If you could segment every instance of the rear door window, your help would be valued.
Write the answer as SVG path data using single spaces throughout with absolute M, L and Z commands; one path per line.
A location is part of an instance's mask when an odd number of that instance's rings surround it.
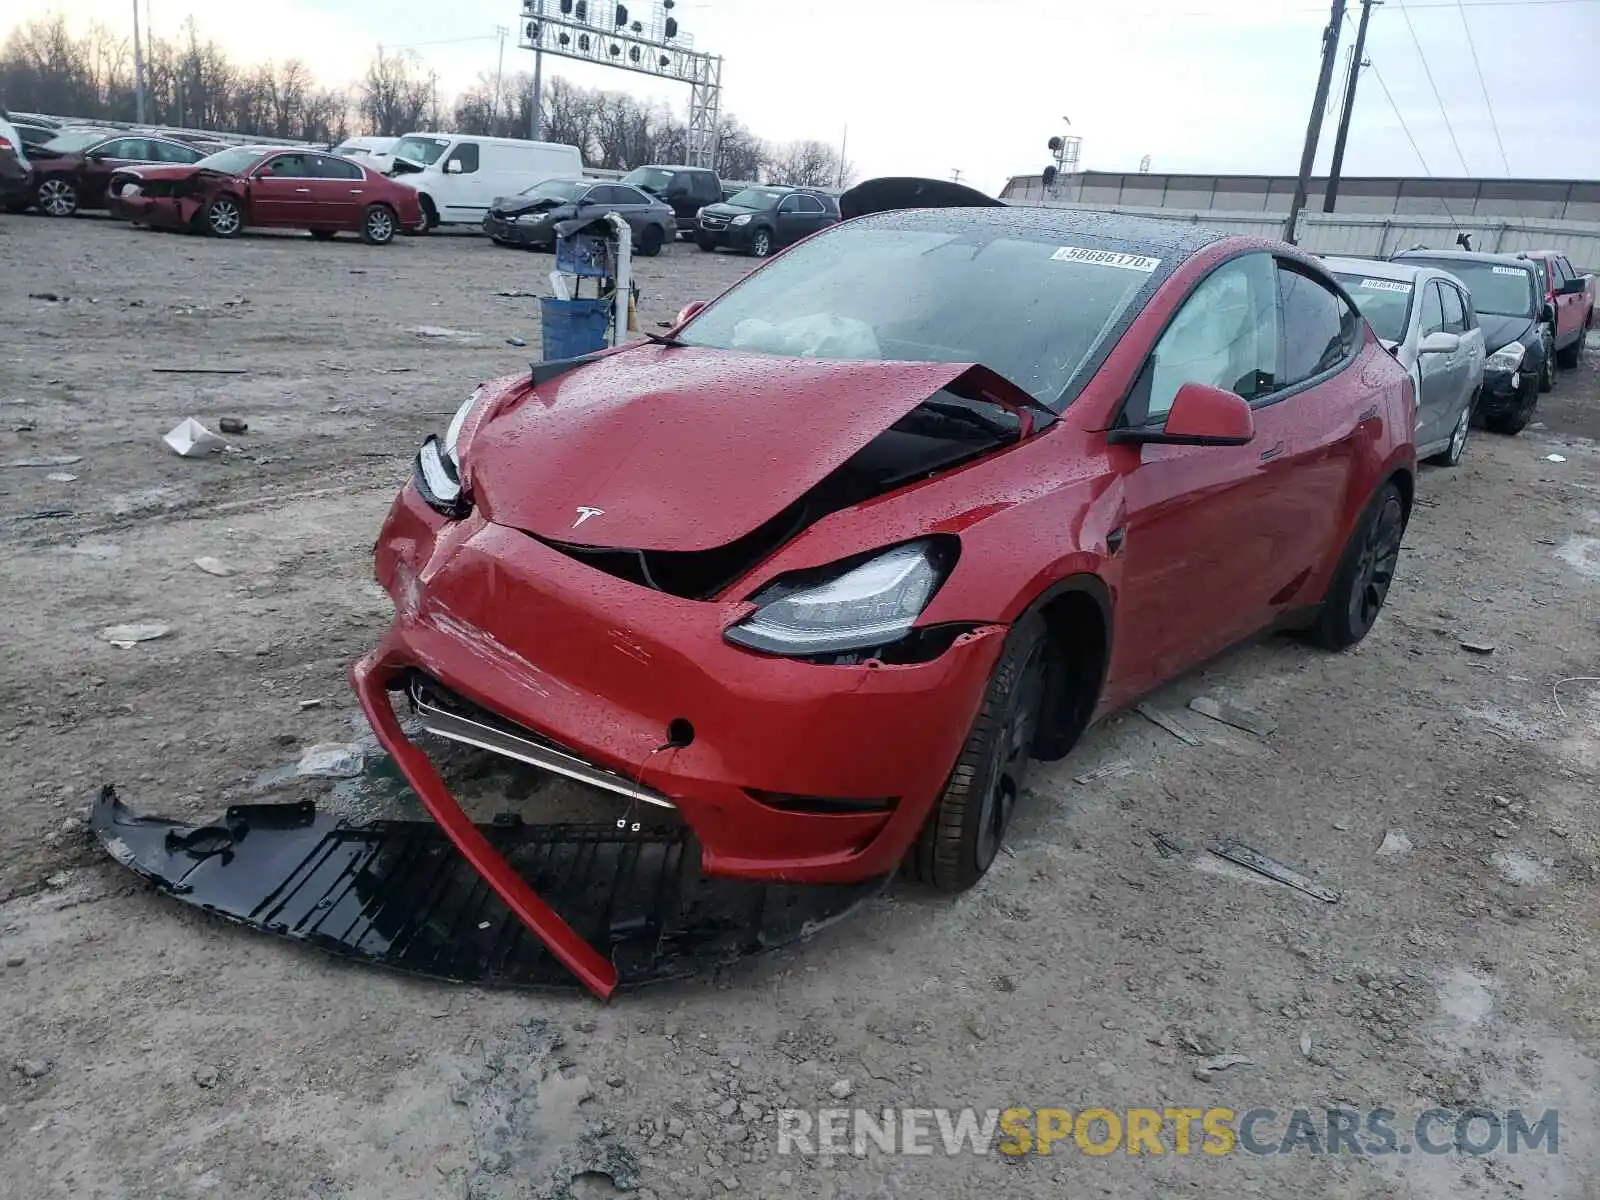
M 318 155 L 315 162 L 319 176 L 324 179 L 337 180 L 364 180 L 362 168 L 355 164 L 330 155 Z
M 1282 386 L 1289 387 L 1339 366 L 1351 355 L 1359 341 L 1361 324 L 1360 316 L 1343 298 L 1319 280 L 1280 262 L 1278 273 L 1282 307 L 1284 357 L 1281 378 Z

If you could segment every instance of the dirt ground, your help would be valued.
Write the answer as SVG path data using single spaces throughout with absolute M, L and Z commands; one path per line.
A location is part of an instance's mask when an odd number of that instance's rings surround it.
M 0 580 L 8 618 L 0 676 L 0 1197 L 555 1197 L 577 1195 L 886 1197 L 1522 1197 L 1561 1200 L 1600 1196 L 1600 810 L 1600 682 L 1600 585 L 1600 339 L 1517 439 L 1476 433 L 1459 470 L 1425 469 L 1398 579 L 1378 628 L 1355 652 L 1331 657 L 1276 638 L 1238 650 L 1154 698 L 1203 740 L 1193 748 L 1132 713 L 1099 726 L 1065 762 L 1038 769 L 1004 855 L 983 885 L 951 901 L 902 885 L 808 943 L 714 979 L 627 994 L 614 1004 L 449 986 L 363 968 L 215 921 L 154 894 L 106 857 L 81 824 L 87 803 L 107 780 L 136 808 L 200 818 L 240 799 L 307 796 L 357 814 L 406 808 L 371 779 L 338 784 L 289 778 L 306 745 L 369 740 L 343 673 L 386 624 L 389 603 L 370 581 L 369 548 L 411 454 L 481 379 L 517 371 L 538 352 L 537 301 L 495 293 L 542 290 L 551 261 L 460 236 L 402 240 L 387 248 L 274 236 L 218 241 L 137 231 L 105 220 L 0 219 Z M 775 1110 L 842 1106 L 1275 1109 L 1257 1138 L 1277 1142 L 1293 1107 L 1420 1111 L 1432 1108 L 1559 1109 L 1559 1151 L 1482 1155 L 1089 1155 L 1067 1139 L 1047 1155 L 780 1156 Z M 645 328 L 737 278 L 750 262 L 678 246 L 640 268 Z M 1233 836 L 1340 892 L 1329 904 L 1228 865 L 1206 849 Z M 199 462 L 176 457 L 160 437 L 186 415 L 249 421 L 233 450 Z M 1183 710 L 1201 693 L 1246 706 L 1277 723 L 1259 738 Z M 168 624 L 169 636 L 119 650 L 100 631 L 128 621 Z M 491 803 L 519 781 L 479 768 L 475 803 Z M 1124 758 L 1132 771 L 1078 784 L 1076 775 Z M 158 374 L 170 366 L 237 367 L 234 376 Z M 6 466 L 40 455 L 75 456 L 70 465 Z

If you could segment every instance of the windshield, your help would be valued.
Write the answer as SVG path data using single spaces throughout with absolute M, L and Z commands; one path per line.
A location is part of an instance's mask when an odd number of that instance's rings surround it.
M 43 145 L 44 149 L 61 153 L 75 153 L 105 139 L 107 135 L 101 130 L 80 130 L 60 133 Z
M 547 180 L 521 191 L 518 195 L 534 200 L 546 199 L 561 202 L 572 202 L 588 187 L 587 183 L 565 180 Z
M 1336 273 L 1336 277 L 1346 288 L 1361 314 L 1368 320 L 1379 338 L 1395 343 L 1403 342 L 1408 323 L 1414 285 L 1405 281 L 1381 279 L 1352 274 Z
M 450 139 L 409 136 L 400 139 L 391 153 L 396 158 L 402 158 L 425 166 L 434 164 L 441 156 L 450 144 Z
M 345 145 L 335 148 L 331 153 L 336 155 L 348 157 L 351 156 L 369 156 L 372 152 L 366 147 Z
M 865 225 L 846 224 L 791 251 L 752 275 L 697 314 L 679 334 L 684 344 L 795 357 L 889 361 L 976 362 L 991 368 L 1045 403 L 1055 406 L 1076 374 L 1160 263 L 1156 258 L 1061 246 L 1017 230 L 984 228 L 959 233 L 941 229 L 892 227 L 876 222 Z
M 195 164 L 196 168 L 230 175 L 241 174 L 264 155 L 260 150 L 244 147 L 233 147 L 204 157 Z
M 639 167 L 623 176 L 619 182 L 635 186 L 657 194 L 664 194 L 671 186 L 676 176 L 672 171 L 657 167 Z
M 1531 269 L 1457 259 L 1430 260 L 1407 255 L 1404 262 L 1425 262 L 1455 276 L 1464 282 L 1471 293 L 1474 307 L 1479 314 L 1516 317 L 1532 317 L 1535 310 Z
M 764 188 L 748 188 L 734 194 L 726 203 L 755 210 L 762 210 L 774 207 L 788 193 Z

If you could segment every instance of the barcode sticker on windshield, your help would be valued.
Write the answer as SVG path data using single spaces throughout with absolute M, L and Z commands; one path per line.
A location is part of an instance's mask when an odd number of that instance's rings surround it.
M 1396 281 L 1369 279 L 1362 279 L 1359 284 L 1359 288 L 1363 290 L 1372 290 L 1405 293 L 1410 291 L 1410 285 Z
M 1494 274 L 1511 276 L 1515 276 L 1525 274 L 1525 272 L 1518 268 L 1496 266 L 1491 269 Z
M 1160 258 L 1123 253 L 1064 246 L 1059 248 L 1050 257 L 1055 261 L 1078 262 L 1115 267 L 1149 273 L 1154 271 L 1159 266 Z

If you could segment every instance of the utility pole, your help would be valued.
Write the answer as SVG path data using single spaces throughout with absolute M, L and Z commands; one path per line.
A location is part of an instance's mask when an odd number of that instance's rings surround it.
M 509 32 L 508 28 L 497 24 L 496 29 L 499 39 L 499 48 L 489 132 L 491 136 L 498 134 L 498 115 L 502 92 L 503 60 L 505 40 Z
M 839 164 L 836 187 L 842 191 L 844 187 L 844 180 L 848 131 L 847 123 L 843 129 L 841 140 L 841 148 L 839 154 Z
M 133 0 L 133 29 L 135 84 L 136 122 L 142 126 L 145 122 L 145 91 L 144 64 L 140 31 L 138 10 L 139 0 Z
M 1372 7 L 1383 0 L 1360 0 L 1362 9 L 1348 75 L 1343 103 L 1324 197 L 1323 212 L 1334 213 L 1359 75 L 1364 66 L 1363 51 Z
M 960 168 L 952 168 L 951 181 L 954 183 L 960 183 L 962 172 Z
M 530 140 L 541 141 L 541 103 L 542 81 L 542 50 L 536 45 L 530 121 Z
M 1315 95 L 1308 124 L 1296 188 L 1284 230 L 1284 240 L 1293 245 L 1296 241 L 1296 226 L 1307 197 L 1308 183 L 1314 162 L 1322 120 L 1330 89 L 1345 8 L 1345 0 L 1333 0 L 1330 22 L 1324 32 L 1321 66 Z

